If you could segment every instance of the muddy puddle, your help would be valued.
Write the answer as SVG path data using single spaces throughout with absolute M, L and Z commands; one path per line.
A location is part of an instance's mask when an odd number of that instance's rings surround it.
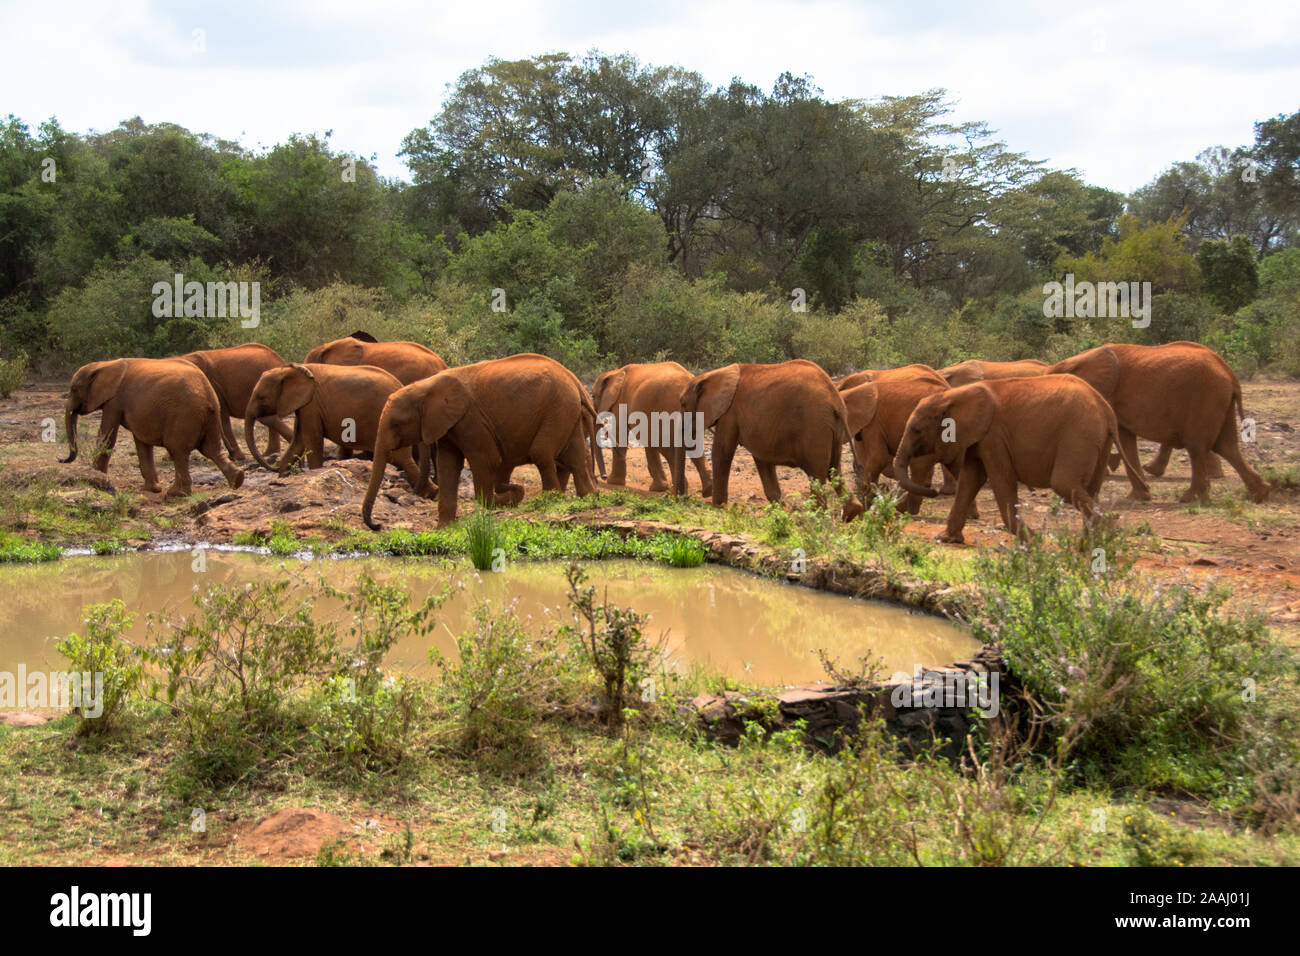
M 53 646 L 58 637 L 82 630 L 81 607 L 117 598 L 139 617 L 129 636 L 138 639 L 145 635 L 145 614 L 159 611 L 175 616 L 192 613 L 195 590 L 218 584 L 237 585 L 278 575 L 296 574 L 308 582 L 323 573 L 333 585 L 346 588 L 365 570 L 380 581 L 401 583 L 416 598 L 443 591 L 449 583 L 464 585 L 437 612 L 434 634 L 398 645 L 388 659 L 392 667 L 423 674 L 433 673 L 427 654 L 431 645 L 453 656 L 455 635 L 470 627 L 475 603 L 487 599 L 496 607 L 511 605 L 528 628 L 541 631 L 570 620 L 562 562 L 514 563 L 500 573 L 476 572 L 464 562 L 454 568 L 426 561 L 380 558 L 304 561 L 209 549 L 204 572 L 195 572 L 190 552 L 148 552 L 109 557 L 72 557 L 45 565 L 0 566 L 0 671 L 16 672 L 18 665 L 49 670 L 64 664 Z M 669 667 L 685 671 L 695 664 L 740 680 L 767 685 L 804 684 L 826 679 L 814 649 L 821 648 L 847 666 L 866 653 L 883 659 L 886 674 L 963 659 L 978 649 L 978 643 L 965 631 L 942 620 L 882 603 L 857 600 L 768 580 L 728 568 L 677 569 L 629 561 L 588 563 L 589 583 L 608 589 L 608 601 L 652 615 L 646 633 L 663 636 Z M 316 615 L 341 619 L 346 613 L 338 603 L 319 600 Z

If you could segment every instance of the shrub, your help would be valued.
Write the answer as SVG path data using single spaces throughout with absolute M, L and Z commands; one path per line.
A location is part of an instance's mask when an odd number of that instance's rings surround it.
M 1029 694 L 1046 706 L 1055 733 L 1078 735 L 1073 749 L 1085 778 L 1112 786 L 1170 787 L 1208 796 L 1246 797 L 1254 759 L 1272 746 L 1280 753 L 1290 749 L 1275 728 L 1276 709 L 1295 685 L 1295 656 L 1271 641 L 1260 617 L 1229 618 L 1222 612 L 1229 593 L 1219 588 L 1200 593 L 1184 587 L 1154 587 L 1131 573 L 1134 549 L 1126 534 L 1103 528 L 1075 538 L 1046 539 L 981 554 L 974 562 L 985 610 L 974 626 L 977 638 L 1001 642 L 1008 665 Z M 1271 690 L 1254 695 L 1256 684 Z
M 514 613 L 514 602 L 495 615 L 490 602 L 482 601 L 474 608 L 474 626 L 457 637 L 458 662 L 450 663 L 436 649 L 430 650 L 430 659 L 442 671 L 442 690 L 450 701 L 459 726 L 460 746 L 469 755 L 482 750 L 508 753 L 529 763 L 539 754 L 533 730 L 549 697 L 559 683 L 559 657 L 546 639 L 529 636 Z
M 502 570 L 497 566 L 498 554 L 504 555 L 505 537 L 485 500 L 479 499 L 474 512 L 464 520 L 470 558 L 474 567 L 481 571 L 491 570 L 495 571 Z
M 90 675 L 94 685 L 102 678 L 101 699 L 97 702 L 100 712 L 96 715 L 90 714 L 83 677 L 81 706 L 77 710 L 78 718 L 77 731 L 79 735 L 101 735 L 116 729 L 122 713 L 141 681 L 144 669 L 134 649 L 122 636 L 135 620 L 135 615 L 128 614 L 121 599 L 90 606 L 83 609 L 83 620 L 86 626 L 85 635 L 72 634 L 56 642 L 56 650 L 69 660 L 69 669 L 75 674 Z
M 0 359 L 0 399 L 8 398 L 16 388 L 20 385 L 28 367 L 28 356 L 26 352 L 20 352 L 13 358 L 8 360 Z

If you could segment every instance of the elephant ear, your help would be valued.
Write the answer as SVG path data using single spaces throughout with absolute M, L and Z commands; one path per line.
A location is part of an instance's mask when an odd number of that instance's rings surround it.
M 996 408 L 996 401 L 990 389 L 980 382 L 954 391 L 941 409 L 940 426 L 942 434 L 942 419 L 951 418 L 955 425 L 955 448 L 963 451 L 984 438 L 990 430 Z M 953 461 L 955 456 L 951 457 L 942 455 L 942 449 L 948 446 L 940 440 L 941 459 L 947 463 Z
M 877 386 L 869 382 L 849 389 L 841 393 L 846 411 L 846 421 L 848 430 L 854 439 L 862 440 L 862 431 L 875 419 L 878 410 L 879 394 Z
M 116 360 L 97 363 L 99 367 L 91 371 L 86 393 L 85 410 L 91 412 L 98 410 L 117 393 L 122 383 L 127 366 L 127 359 Z
M 610 411 L 620 402 L 626 382 L 627 374 L 625 370 L 619 369 L 602 374 L 596 382 L 593 388 L 594 405 L 597 413 Z
M 740 379 L 740 364 L 733 364 L 701 376 L 687 388 L 695 390 L 695 410 L 703 413 L 705 428 L 712 428 L 732 405 Z
M 440 374 L 433 379 L 422 410 L 420 440 L 424 443 L 436 443 L 468 413 L 471 403 L 470 391 L 459 378 L 449 374 Z
M 285 417 L 296 412 L 310 402 L 315 395 L 316 379 L 310 368 L 303 364 L 292 363 L 282 372 L 280 389 L 276 405 L 276 414 L 280 417 Z

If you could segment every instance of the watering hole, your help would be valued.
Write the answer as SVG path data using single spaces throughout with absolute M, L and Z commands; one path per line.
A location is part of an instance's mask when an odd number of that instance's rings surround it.
M 471 627 L 474 604 L 487 598 L 496 610 L 510 605 L 531 633 L 571 622 L 563 562 L 513 563 L 498 574 L 399 558 L 358 558 L 306 561 L 211 549 L 205 552 L 206 570 L 195 572 L 190 551 L 146 552 L 107 557 L 72 557 L 48 564 L 0 566 L 0 586 L 6 596 L 0 618 L 0 671 L 60 669 L 65 663 L 53 648 L 57 639 L 70 633 L 83 633 L 82 606 L 119 598 L 138 617 L 127 637 L 138 640 L 146 635 L 145 616 L 151 612 L 176 617 L 193 613 L 196 590 L 218 584 L 239 585 L 283 574 L 300 575 L 305 589 L 322 573 L 333 586 L 347 589 L 364 570 L 381 582 L 401 584 L 417 600 L 444 590 L 448 584 L 464 584 L 436 613 L 433 633 L 397 644 L 386 660 L 392 668 L 426 675 L 434 672 L 427 655 L 431 646 L 454 658 L 454 636 Z M 848 671 L 865 655 L 883 659 L 885 676 L 970 657 L 980 646 L 967 632 L 939 618 L 878 602 L 853 599 L 769 580 L 721 566 L 680 569 L 631 561 L 587 562 L 588 583 L 612 603 L 652 615 L 643 632 L 653 640 L 662 634 L 669 667 L 685 672 L 695 665 L 738 680 L 765 685 L 804 684 L 827 679 L 814 650 L 820 647 Z M 321 598 L 316 604 L 316 618 L 342 620 L 348 614 L 338 602 Z

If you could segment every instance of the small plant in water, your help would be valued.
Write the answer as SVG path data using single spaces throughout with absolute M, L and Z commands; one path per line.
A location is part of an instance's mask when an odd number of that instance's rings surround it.
M 684 537 L 675 537 L 667 547 L 665 558 L 671 566 L 681 568 L 691 568 L 700 566 L 705 562 L 708 553 L 706 548 L 698 542 L 690 538 Z
M 466 519 L 466 531 L 471 562 L 476 569 L 481 571 L 493 569 L 493 563 L 496 552 L 500 549 L 504 552 L 504 535 L 495 518 L 484 499 L 480 498 L 473 514 Z

